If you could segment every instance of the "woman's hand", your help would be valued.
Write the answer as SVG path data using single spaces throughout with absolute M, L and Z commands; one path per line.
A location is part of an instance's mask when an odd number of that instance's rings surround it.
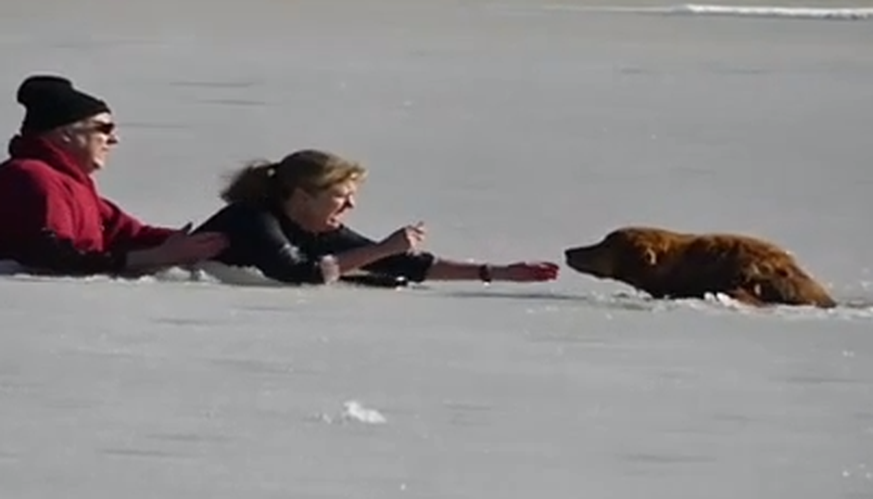
M 417 224 L 404 227 L 396 231 L 379 243 L 389 254 L 399 254 L 417 250 L 424 242 L 426 235 L 426 231 L 423 222 L 418 222 Z
M 557 278 L 559 271 L 559 265 L 552 262 L 518 262 L 507 265 L 494 267 L 492 271 L 494 279 L 498 280 L 518 282 L 526 282 L 549 281 Z

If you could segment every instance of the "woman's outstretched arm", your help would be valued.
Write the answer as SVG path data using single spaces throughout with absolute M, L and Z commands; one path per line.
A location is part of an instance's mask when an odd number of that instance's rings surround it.
M 480 280 L 484 282 L 497 281 L 530 282 L 552 280 L 556 278 L 559 270 L 558 265 L 550 262 L 520 262 L 504 265 L 498 265 L 487 263 L 466 262 L 437 257 L 429 269 L 426 276 L 426 280 Z
M 366 271 L 402 276 L 412 281 L 419 282 L 427 280 L 434 281 L 469 281 L 480 280 L 485 282 L 496 281 L 531 282 L 552 280 L 557 277 L 559 265 L 549 262 L 518 262 L 505 265 L 499 265 L 482 262 L 469 262 L 435 256 L 431 253 L 414 250 L 423 234 L 421 226 L 412 226 L 401 230 L 406 232 L 402 239 L 407 241 L 406 246 L 411 251 L 398 253 L 363 266 Z M 347 247 L 374 246 L 380 244 L 346 227 L 342 232 L 342 245 Z M 396 233 L 391 236 L 397 238 L 400 234 Z

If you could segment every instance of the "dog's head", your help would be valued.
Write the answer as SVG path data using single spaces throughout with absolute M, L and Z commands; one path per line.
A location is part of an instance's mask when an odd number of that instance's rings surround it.
M 579 246 L 567 248 L 564 253 L 566 264 L 575 271 L 597 277 L 624 280 L 633 280 L 654 270 L 663 262 L 664 257 L 680 235 L 658 229 L 629 227 L 615 230 L 606 235 L 600 242 L 587 246 Z

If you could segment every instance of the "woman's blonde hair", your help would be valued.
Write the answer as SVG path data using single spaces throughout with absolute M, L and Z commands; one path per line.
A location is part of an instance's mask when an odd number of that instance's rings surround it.
M 357 182 L 365 180 L 367 170 L 358 163 L 328 152 L 314 149 L 298 150 L 276 163 L 261 160 L 251 162 L 233 175 L 226 188 L 221 192 L 220 197 L 228 203 L 245 202 L 268 204 L 274 204 L 286 200 L 298 187 L 312 195 L 336 185 L 351 181 Z

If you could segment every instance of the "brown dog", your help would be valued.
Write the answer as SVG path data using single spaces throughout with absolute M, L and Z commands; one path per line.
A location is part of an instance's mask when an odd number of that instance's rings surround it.
M 626 227 L 611 232 L 600 242 L 591 246 L 569 248 L 564 251 L 567 266 L 579 272 L 601 278 L 618 280 L 648 293 L 656 298 L 703 298 L 706 293 L 723 293 L 741 302 L 760 306 L 768 304 L 811 305 L 827 308 L 835 306 L 835 302 L 820 284 L 802 269 L 791 255 L 776 245 L 756 238 L 731 234 L 693 234 L 648 227 Z

